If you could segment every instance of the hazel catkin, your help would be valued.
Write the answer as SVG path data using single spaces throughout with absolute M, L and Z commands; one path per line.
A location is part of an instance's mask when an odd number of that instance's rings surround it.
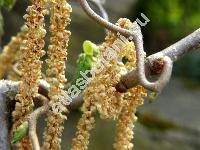
M 65 63 L 67 59 L 67 50 L 69 39 L 70 33 L 71 35 L 70 31 L 66 30 L 66 28 L 70 23 L 70 13 L 72 12 L 72 8 L 71 7 L 66 0 L 48 0 L 51 5 L 50 12 L 51 16 L 50 21 L 50 31 L 51 35 L 50 44 L 48 48 L 48 57 L 47 62 L 48 68 L 46 72 L 46 77 L 47 81 L 50 85 L 49 94 L 50 102 L 49 102 L 51 106 L 52 106 L 57 103 L 60 105 L 62 105 L 61 101 L 66 99 L 66 94 L 63 90 L 65 82 L 67 81 L 65 77 L 65 67 L 66 69 Z M 47 125 L 45 129 L 44 136 L 43 134 L 44 140 L 43 149 L 50 150 L 55 150 L 60 149 L 61 139 L 62 132 L 64 128 L 63 126 L 65 118 L 67 117 L 62 114 L 64 112 L 68 112 L 67 107 L 63 105 L 62 110 L 57 111 L 52 109 L 48 111 L 46 122 L 47 120 Z
M 140 86 L 138 86 L 136 87 L 131 89 L 126 93 L 124 95 L 124 99 L 125 103 L 124 104 L 121 112 L 118 118 L 116 128 L 116 136 L 114 145 L 114 149 L 119 150 L 132 150 L 133 146 L 132 141 L 134 133 L 133 131 L 134 125 L 134 124 L 137 120 L 137 118 L 135 115 L 138 106 L 139 106 L 143 104 L 143 100 L 142 97 L 146 96 L 146 92 L 144 88 Z
M 40 61 L 40 58 L 46 53 L 43 49 L 45 43 L 43 39 L 44 38 L 46 34 L 46 30 L 44 28 L 45 24 L 44 21 L 44 17 L 47 13 L 48 12 L 45 7 L 45 1 L 43 0 L 32 0 L 32 5 L 27 8 L 27 13 L 24 17 L 25 21 L 26 20 L 25 24 L 28 32 L 25 41 L 24 39 L 22 45 L 20 48 L 21 54 L 22 54 L 19 61 L 19 67 L 22 74 L 22 80 L 20 83 L 19 88 L 19 92 L 16 96 L 15 98 L 16 100 L 16 104 L 14 112 L 12 113 L 14 122 L 13 129 L 13 131 L 24 121 L 25 117 L 33 111 L 33 105 L 34 107 L 33 99 L 37 94 L 38 92 L 39 80 L 41 77 L 41 69 L 42 61 Z M 29 138 L 24 138 L 18 148 L 21 149 L 31 149 L 30 143 L 28 139 Z

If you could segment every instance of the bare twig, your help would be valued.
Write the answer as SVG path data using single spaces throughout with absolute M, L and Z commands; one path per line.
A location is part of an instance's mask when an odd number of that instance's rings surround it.
M 192 33 L 181 40 L 177 42 L 171 46 L 159 52 L 149 56 L 145 64 L 145 72 L 147 77 L 153 76 L 156 75 L 160 75 L 163 71 L 163 74 L 167 73 L 168 78 L 172 72 L 170 71 L 165 72 L 165 69 L 163 69 L 168 63 L 164 65 L 163 64 L 162 59 L 160 63 L 159 57 L 160 58 L 162 58 L 166 59 L 170 58 L 168 67 L 172 67 L 171 63 L 179 59 L 190 51 L 195 50 L 199 48 L 200 40 L 200 28 Z M 133 70 L 121 78 L 121 80 L 116 86 L 117 90 L 119 88 L 121 88 L 125 90 L 122 92 L 126 92 L 126 90 L 131 88 L 141 83 L 139 79 L 137 70 Z M 83 103 L 83 99 L 81 94 L 80 96 L 74 99 L 70 105 L 71 106 L 73 106 L 73 109 L 79 108 Z M 164 78 L 162 75 L 161 78 Z M 163 80 L 164 79 L 160 80 L 163 81 Z M 167 82 L 169 81 L 164 81 Z
M 158 92 L 161 92 L 162 90 L 168 82 L 171 76 L 172 71 L 173 63 L 170 57 L 166 56 L 161 56 L 156 59 L 161 59 L 164 63 L 163 71 L 161 71 L 161 74 L 158 80 L 154 82 L 150 82 L 146 77 L 145 62 L 146 53 L 144 51 L 143 42 L 143 38 L 140 27 L 137 23 L 135 27 L 136 31 L 136 38 L 135 42 L 137 54 L 137 69 L 138 77 L 140 85 L 141 85 L 147 89 Z
M 194 32 L 176 43 L 160 52 L 159 52 L 148 57 L 147 56 L 147 60 L 145 64 L 145 68 L 146 76 L 157 75 L 161 73 L 163 69 L 162 64 L 159 68 L 158 66 L 160 65 L 159 60 L 159 58 L 170 58 L 170 60 L 175 61 L 179 59 L 180 57 L 189 52 L 198 48 L 199 48 L 200 36 L 200 29 L 199 29 Z M 44 113 L 49 109 L 47 104 L 46 105 L 39 108 L 32 114 L 31 115 L 29 119 L 30 123 L 30 130 L 29 134 L 32 140 L 34 148 L 38 150 L 39 144 L 36 133 L 36 124 L 38 116 Z M 141 83 L 140 82 L 138 75 L 137 70 L 133 70 L 133 71 L 122 77 L 121 81 L 120 82 L 117 86 L 121 86 L 127 89 L 131 88 Z M 18 90 L 18 88 L 19 82 L 15 82 L 7 81 L 2 80 L 1 82 L 0 80 L 0 95 L 8 94 L 13 93 L 10 95 L 16 94 Z M 41 79 L 40 84 L 39 93 L 47 97 L 48 99 L 48 92 L 49 86 L 47 82 Z M 75 98 L 72 102 L 69 107 L 70 109 L 74 109 L 78 108 L 82 105 L 83 101 L 83 100 L 82 96 Z M 2 129 L 5 128 L 4 133 L 0 133 L 0 139 L 8 139 L 8 129 L 7 125 L 3 126 L 5 124 L 0 124 L 2 125 Z M 8 141 L 5 143 L 0 143 L 0 146 L 8 146 Z M 0 119 L 5 119 L 2 115 L 6 114 L 0 113 Z M 4 101 L 0 103 L 1 104 L 5 103 L 5 99 L 2 100 Z M 164 68 L 163 74 L 170 72 L 164 72 L 165 70 Z M 160 77 L 163 78 L 163 76 Z M 164 64 L 167 65 L 169 64 Z
M 0 149 L 10 149 L 10 142 L 8 134 L 9 136 L 9 125 L 10 127 L 8 119 L 9 117 L 8 118 L 9 114 L 8 113 L 6 101 L 7 101 L 5 95 L 1 93 L 0 94 Z
M 98 7 L 102 17 L 103 18 L 108 21 L 109 19 L 108 15 L 102 4 L 100 0 L 89 0 L 92 2 Z
M 91 2 L 95 4 L 98 8 L 101 14 L 102 18 L 106 20 L 107 21 L 109 21 L 109 18 L 107 13 L 103 6 L 103 3 L 99 0 L 90 0 Z M 105 33 L 108 33 L 108 31 L 109 30 L 105 29 Z
M 37 125 L 37 121 L 39 117 L 40 116 L 45 113 L 49 110 L 49 105 L 45 105 L 37 109 L 32 113 L 30 114 L 28 118 L 29 124 L 29 137 L 31 140 L 33 146 L 33 150 L 40 150 L 40 145 L 39 143 L 37 134 L 36 129 Z
M 103 18 L 97 14 L 92 10 L 87 2 L 87 0 L 79 0 L 80 4 L 82 8 L 86 13 L 89 16 L 96 22 L 106 28 L 114 32 L 118 32 L 123 35 L 127 37 L 131 36 L 134 37 L 136 36 L 131 34 L 134 34 L 130 31 L 125 29 L 120 28 L 119 26 L 115 25 Z
M 170 58 L 173 62 L 177 60 L 182 56 L 193 50 L 195 50 L 199 48 L 200 36 L 200 29 L 198 29 L 186 37 L 167 48 L 146 58 L 147 60 L 145 64 L 146 76 L 148 77 L 154 75 L 159 75 L 162 71 L 163 69 L 162 64 L 160 68 L 159 66 L 159 58 L 163 58 L 166 56 Z M 121 80 L 118 84 L 117 86 L 121 86 L 125 88 L 125 89 L 129 89 L 135 86 L 140 83 L 138 75 L 136 70 L 133 70 L 121 78 Z M 0 82 L 0 86 L 2 85 L 6 85 L 6 89 L 10 91 L 10 92 L 17 93 L 17 89 L 19 82 L 1 81 Z M 49 85 L 46 81 L 42 80 L 40 80 L 39 93 L 43 95 L 48 98 L 48 93 Z M 75 109 L 79 107 L 82 103 L 82 96 L 75 98 L 70 105 L 69 108 Z

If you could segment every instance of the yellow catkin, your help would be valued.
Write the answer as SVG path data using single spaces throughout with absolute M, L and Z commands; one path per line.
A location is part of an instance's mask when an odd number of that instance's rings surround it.
M 50 30 L 51 35 L 50 44 L 48 50 L 48 58 L 47 62 L 48 68 L 46 72 L 46 77 L 47 81 L 50 85 L 49 96 L 50 100 L 50 104 L 54 104 L 61 101 L 64 97 L 63 92 L 64 85 L 66 81 L 65 74 L 65 68 L 66 68 L 65 64 L 67 57 L 67 50 L 70 33 L 70 31 L 66 30 L 66 28 L 70 23 L 70 13 L 72 12 L 72 8 L 71 7 L 66 0 L 49 0 L 49 1 L 51 8 L 51 14 L 50 23 L 51 21 Z M 43 134 L 44 140 L 43 149 L 48 150 L 56 150 L 60 149 L 62 131 L 64 130 L 63 124 L 66 117 L 60 111 L 59 113 L 54 111 L 55 110 L 49 110 L 48 114 L 47 115 L 47 125 L 45 129 L 44 136 Z M 65 110 L 61 110 L 66 112 L 68 111 L 66 108 Z
M 2 53 L 0 55 L 0 79 L 2 79 L 6 73 L 15 62 L 17 58 L 22 42 L 26 37 L 27 30 L 23 27 L 22 27 L 21 31 L 15 36 L 11 38 L 11 41 L 7 44 L 9 45 L 4 46 Z
M 137 118 L 135 115 L 137 107 L 143 104 L 143 100 L 142 97 L 145 96 L 146 96 L 146 91 L 140 86 L 138 86 L 134 88 L 129 90 L 124 96 L 124 100 L 125 102 L 122 110 L 117 121 L 116 130 L 117 135 L 116 136 L 114 145 L 114 149 L 119 150 L 132 150 L 133 146 L 132 141 L 134 133 L 133 131 L 134 125 L 134 124 L 137 120 Z
M 106 61 L 103 68 L 100 72 L 96 71 L 97 72 L 95 75 L 93 89 L 96 101 L 96 106 L 101 118 L 104 119 L 116 119 L 118 116 L 122 108 L 123 104 L 123 94 L 116 92 L 115 86 L 120 80 L 121 76 L 127 72 L 127 70 L 124 65 L 121 61 L 124 56 L 127 55 L 130 60 L 128 61 L 133 61 L 130 59 L 135 56 L 133 52 L 131 50 L 128 55 L 126 49 L 126 45 L 131 45 L 131 48 L 134 49 L 134 44 L 131 42 L 123 43 L 117 41 L 122 41 L 121 37 L 115 33 L 110 32 L 105 39 L 105 41 L 100 48 L 100 58 L 104 57 L 104 62 Z M 133 24 L 127 19 L 119 19 L 117 23 L 115 24 L 122 28 L 130 30 L 133 26 Z M 129 69 L 129 70 L 133 68 L 134 67 L 130 67 L 132 64 L 129 62 L 130 63 L 126 63 L 129 65 Z M 117 46 L 118 50 L 113 47 L 113 45 Z M 133 56 L 128 56 L 131 55 Z
M 78 123 L 77 128 L 76 136 L 72 141 L 72 150 L 86 150 L 88 149 L 90 134 L 90 130 L 92 130 L 94 128 L 95 124 L 95 119 L 96 107 L 94 106 L 94 102 L 92 96 L 92 87 L 88 87 L 84 93 L 84 97 L 83 97 L 85 101 L 84 102 L 83 107 L 82 109 L 84 113 L 83 114 Z
M 28 30 L 27 37 L 24 41 L 23 39 L 23 44 L 20 49 L 22 55 L 19 61 L 19 67 L 22 74 L 22 82 L 20 82 L 19 88 L 19 92 L 16 96 L 16 103 L 15 110 L 12 115 L 13 115 L 14 124 L 13 126 L 13 130 L 22 123 L 25 117 L 33 111 L 33 105 L 34 107 L 33 98 L 36 96 L 38 92 L 39 80 L 41 77 L 41 69 L 42 61 L 40 61 L 40 58 L 46 53 L 43 49 L 45 43 L 43 39 L 44 38 L 46 34 L 46 30 L 44 28 L 45 24 L 44 21 L 44 17 L 48 12 L 45 8 L 46 3 L 42 0 L 32 0 L 32 5 L 27 8 L 27 13 L 24 17 L 27 30 Z M 31 146 L 27 136 L 22 141 L 18 148 L 21 149 L 31 149 Z
M 116 119 L 121 111 L 123 104 L 123 94 L 116 92 L 115 85 L 119 82 L 120 78 L 124 72 L 124 65 L 118 61 L 127 53 L 120 53 L 116 51 L 118 53 L 111 53 L 115 50 L 109 52 L 109 50 L 117 39 L 119 38 L 116 33 L 109 32 L 105 39 L 105 41 L 100 47 L 100 52 L 99 61 L 96 66 L 92 71 L 92 74 L 95 73 L 95 76 L 90 82 L 83 94 L 84 101 L 83 108 L 83 113 L 82 117 L 79 121 L 77 127 L 76 137 L 72 141 L 72 150 L 87 150 L 88 148 L 90 134 L 89 131 L 94 128 L 94 122 L 95 124 L 94 115 L 96 110 L 98 111 L 102 119 Z M 123 28 L 127 28 L 125 24 L 121 24 L 117 23 L 117 25 Z M 118 45 L 121 51 L 123 45 Z M 103 57 L 103 62 L 102 60 Z
M 143 99 L 141 99 L 147 95 L 146 91 L 143 87 L 138 85 L 138 86 L 128 90 L 129 91 L 123 94 L 122 93 L 124 102 L 123 105 L 122 110 L 117 120 L 116 131 L 117 135 L 116 136 L 114 145 L 114 149 L 119 150 L 132 150 L 133 146 L 132 142 L 134 131 L 133 133 L 134 124 L 137 120 L 137 118 L 135 115 L 137 107 L 143 104 Z M 125 66 L 128 71 L 135 69 L 136 69 L 136 51 L 133 42 L 129 42 L 124 46 L 124 50 L 120 52 L 121 57 L 126 57 L 128 60 Z M 127 19 L 123 19 L 118 20 L 118 24 L 122 26 L 125 26 L 130 29 L 133 27 L 133 23 L 132 23 Z

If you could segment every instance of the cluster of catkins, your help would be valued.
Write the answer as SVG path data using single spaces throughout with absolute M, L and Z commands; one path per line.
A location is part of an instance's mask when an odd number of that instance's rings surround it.
M 134 123 L 137 119 L 135 115 L 136 109 L 139 105 L 143 104 L 143 100 L 142 97 L 146 96 L 146 92 L 144 88 L 140 86 L 130 89 L 125 93 L 118 93 L 115 88 L 115 86 L 119 81 L 121 76 L 131 70 L 136 69 L 136 54 L 133 42 L 126 41 L 128 42 L 123 45 L 121 41 L 119 43 L 120 35 L 115 33 L 109 32 L 105 39 L 105 41 L 100 47 L 100 51 L 99 62 L 93 69 L 92 73 L 94 76 L 86 89 L 85 88 L 83 99 L 84 97 L 84 103 L 82 108 L 83 112 L 82 118 L 78 121 L 76 136 L 72 142 L 72 150 L 87 150 L 89 142 L 90 132 L 94 127 L 95 123 L 95 112 L 98 111 L 102 119 L 113 119 L 117 121 L 116 137 L 114 147 L 117 150 L 130 150 L 134 147 L 131 141 L 133 138 L 133 131 Z M 134 27 L 134 23 L 132 23 L 127 19 L 118 19 L 118 22 L 115 24 L 122 28 L 130 30 Z M 123 58 L 127 60 L 127 62 L 123 62 Z
M 67 117 L 63 113 L 69 113 L 65 105 L 61 111 L 56 111 L 51 108 L 56 104 L 60 104 L 64 100 L 66 105 L 71 102 L 66 101 L 67 93 L 63 90 L 66 82 L 65 73 L 66 68 L 65 63 L 67 59 L 67 50 L 70 33 L 66 28 L 70 23 L 70 14 L 73 10 L 66 0 L 32 0 L 32 5 L 27 8 L 27 14 L 23 17 L 26 21 L 24 26 L 21 31 L 17 36 L 12 38 L 10 43 L 3 48 L 3 52 L 0 56 L 0 79 L 7 74 L 8 78 L 14 80 L 21 80 L 19 87 L 19 93 L 15 96 L 16 102 L 15 109 L 12 114 L 13 118 L 13 133 L 21 125 L 34 110 L 34 100 L 38 95 L 39 81 L 42 77 L 41 68 L 42 70 L 42 63 L 41 59 L 45 54 L 44 48 L 45 44 L 44 37 L 46 36 L 45 23 L 45 15 L 50 14 L 50 24 L 49 31 L 51 36 L 47 54 L 48 58 L 46 61 L 48 67 L 46 71 L 45 78 L 49 84 L 48 103 L 52 107 L 48 110 L 46 120 L 47 124 L 43 136 L 43 150 L 56 150 L 61 149 L 61 138 L 64 127 L 63 128 L 64 121 Z M 83 93 L 84 103 L 82 107 L 83 114 L 78 123 L 75 137 L 72 141 L 72 150 L 88 150 L 90 131 L 95 127 L 95 115 L 97 111 L 102 119 L 111 119 L 116 120 L 116 136 L 114 146 L 115 150 L 131 150 L 133 147 L 132 141 L 133 137 L 133 131 L 134 123 L 137 119 L 135 115 L 137 107 L 144 103 L 142 97 L 146 96 L 146 90 L 141 86 L 137 86 L 129 90 L 125 93 L 119 93 L 114 86 L 120 81 L 121 76 L 136 68 L 136 53 L 134 45 L 132 41 L 113 32 L 108 32 L 104 42 L 99 46 L 100 50 L 97 63 L 91 70 L 92 77 L 87 87 Z M 129 30 L 134 29 L 134 24 L 127 19 L 123 18 L 118 20 L 117 25 L 122 28 Z M 16 147 L 23 150 L 32 149 L 31 141 L 26 136 Z M 20 74 L 20 78 L 16 78 L 16 71 L 13 71 L 13 64 L 17 64 L 17 69 Z
M 50 40 L 50 44 L 48 48 L 48 57 L 47 62 L 48 68 L 46 72 L 46 79 L 50 86 L 49 91 L 49 105 L 52 105 L 66 98 L 66 94 L 63 90 L 66 81 L 65 76 L 65 64 L 67 57 L 67 50 L 70 33 L 66 28 L 70 22 L 70 14 L 73 10 L 66 0 L 32 0 L 32 5 L 27 8 L 27 13 L 24 17 L 26 22 L 21 32 L 17 36 L 12 38 L 10 43 L 4 47 L 2 54 L 0 56 L 1 59 L 0 64 L 0 78 L 3 78 L 4 74 L 8 74 L 8 78 L 14 80 L 15 76 L 12 66 L 17 63 L 17 70 L 20 74 L 20 78 L 19 91 L 15 98 L 16 102 L 15 109 L 12 114 L 13 118 L 13 134 L 19 126 L 27 119 L 28 115 L 32 113 L 34 109 L 34 100 L 38 95 L 39 81 L 42 77 L 41 68 L 42 70 L 42 63 L 41 58 L 45 55 L 45 51 L 43 49 L 45 45 L 44 37 L 46 36 L 45 23 L 45 16 L 50 13 L 50 32 L 51 36 Z M 60 149 L 61 136 L 63 128 L 64 119 L 66 118 L 62 113 L 67 111 L 67 109 L 62 109 L 62 112 L 53 112 L 51 108 L 47 114 L 47 125 L 45 129 L 44 136 L 44 140 L 43 149 L 51 149 L 53 150 Z M 21 142 L 17 144 L 17 149 L 32 149 L 32 146 L 28 137 L 24 137 Z M 8 67 L 12 71 L 6 71 Z

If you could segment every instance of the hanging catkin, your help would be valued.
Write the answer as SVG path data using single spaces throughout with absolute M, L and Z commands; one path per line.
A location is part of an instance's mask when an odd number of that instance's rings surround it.
M 11 41 L 7 44 L 9 45 L 4 46 L 2 53 L 0 55 L 0 79 L 4 78 L 3 77 L 13 64 L 18 58 L 18 54 L 20 49 L 21 43 L 22 45 L 23 40 L 25 40 L 27 32 L 26 28 L 24 27 L 22 27 L 20 32 L 15 36 L 11 38 Z
M 134 88 L 129 90 L 124 96 L 124 100 L 125 102 L 123 106 L 122 110 L 117 121 L 116 130 L 116 134 L 117 134 L 115 139 L 114 148 L 117 150 L 132 150 L 133 146 L 132 141 L 134 133 L 133 131 L 134 125 L 134 124 L 137 120 L 137 118 L 135 115 L 137 107 L 143 104 L 143 100 L 142 97 L 146 96 L 146 94 L 145 89 L 140 86 L 138 86 Z
M 66 81 L 65 74 L 65 68 L 66 68 L 65 64 L 67 57 L 67 50 L 70 33 L 70 31 L 66 30 L 66 28 L 70 23 L 70 13 L 72 12 L 72 8 L 71 7 L 66 0 L 49 0 L 51 8 L 50 29 L 51 36 L 50 43 L 48 50 L 48 58 L 47 62 L 48 68 L 46 72 L 47 80 L 47 81 L 50 85 L 49 96 L 51 105 L 58 103 L 65 99 L 65 92 L 63 92 L 64 85 Z M 60 149 L 62 131 L 64 130 L 63 124 L 66 117 L 61 113 L 69 111 L 65 108 L 66 109 L 59 110 L 62 112 L 57 112 L 54 110 L 49 110 L 48 114 L 47 115 L 47 125 L 45 129 L 44 136 L 43 135 L 44 139 L 43 149 L 48 150 L 56 150 Z
M 42 61 L 40 61 L 40 58 L 46 53 L 43 49 L 45 43 L 43 39 L 44 38 L 46 34 L 46 30 L 44 28 L 45 24 L 44 21 L 44 17 L 48 12 L 45 8 L 45 1 L 41 0 L 32 0 L 32 5 L 27 8 L 27 13 L 24 17 L 27 30 L 28 30 L 27 37 L 23 42 L 23 43 L 20 49 L 22 55 L 21 56 L 19 63 L 20 70 L 22 74 L 22 82 L 20 82 L 19 88 L 19 92 L 16 96 L 16 103 L 15 110 L 13 113 L 13 117 L 14 123 L 13 128 L 14 132 L 16 128 L 17 127 L 23 122 L 25 117 L 32 112 L 34 104 L 33 101 L 33 97 L 35 97 L 38 92 L 38 82 L 41 77 L 41 67 Z M 19 149 L 31 149 L 31 146 L 29 141 L 28 138 L 24 138 L 19 146 Z
M 123 106 L 119 116 L 117 120 L 116 131 L 116 136 L 114 145 L 114 149 L 119 150 L 132 150 L 133 146 L 132 141 L 134 133 L 133 131 L 134 125 L 134 124 L 137 120 L 137 118 L 135 115 L 137 107 L 143 104 L 143 99 L 141 99 L 147 95 L 146 91 L 143 87 L 138 85 L 138 86 L 128 90 L 129 91 L 121 95 L 123 95 Z M 127 61 L 125 64 L 127 71 L 132 71 L 130 70 L 136 69 L 136 51 L 133 42 L 128 42 L 120 53 L 121 57 L 127 59 Z M 126 27 L 126 29 L 130 29 L 133 28 L 133 23 L 132 23 L 127 19 L 123 19 L 118 20 L 118 25 Z
M 84 102 L 83 107 L 82 109 L 84 113 L 83 114 L 78 123 L 77 128 L 76 136 L 72 141 L 72 150 L 86 150 L 88 149 L 90 134 L 90 130 L 92 130 L 94 128 L 95 124 L 95 120 L 96 106 L 95 108 L 93 99 L 94 100 L 91 93 L 92 91 L 92 86 L 90 86 L 85 90 L 84 94 L 84 98 L 83 96 Z

